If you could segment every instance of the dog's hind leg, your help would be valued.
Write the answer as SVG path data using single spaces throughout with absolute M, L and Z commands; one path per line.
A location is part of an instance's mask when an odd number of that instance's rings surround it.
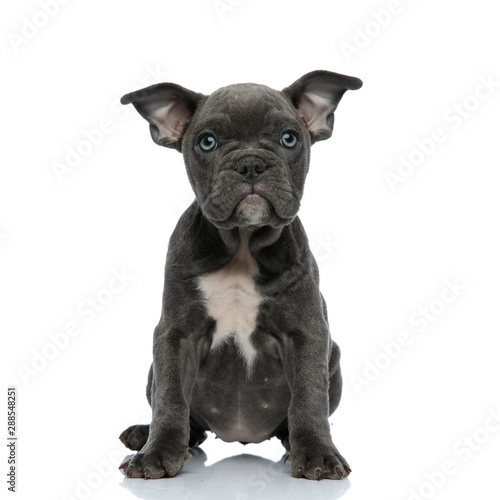
M 149 435 L 149 425 L 132 425 L 122 432 L 118 439 L 128 448 L 135 451 L 141 450 L 146 443 Z M 153 365 L 151 365 L 148 376 L 146 391 L 147 400 L 151 406 L 151 395 L 153 371 Z
M 199 426 L 196 423 L 191 417 L 190 420 L 190 429 L 189 448 L 195 448 L 201 445 L 207 438 L 207 432 Z
M 132 425 L 121 433 L 119 438 L 124 445 L 128 448 L 135 451 L 141 450 L 146 443 L 149 435 L 150 425 Z M 193 448 L 197 447 L 207 439 L 207 433 L 192 420 L 194 419 L 190 419 L 190 432 L 189 447 Z M 148 377 L 148 381 L 146 389 L 146 394 L 148 402 L 151 404 L 151 391 L 153 372 L 153 364 L 151 366 Z
M 146 443 L 149 435 L 150 425 L 132 425 L 121 433 L 119 437 L 120 441 L 128 448 L 135 451 L 141 450 Z M 207 433 L 196 425 L 192 420 L 191 422 L 191 429 L 189 443 L 189 448 L 195 448 L 202 444 L 207 438 Z
M 137 451 L 141 449 L 145 444 L 148 438 L 149 434 L 149 425 L 132 425 L 121 433 L 119 437 L 120 441 L 128 448 L 132 450 Z
M 273 434 L 273 436 L 277 437 L 282 443 L 286 451 L 282 458 L 283 462 L 287 461 L 289 457 L 290 451 L 289 433 L 288 426 L 288 421 L 286 418 Z

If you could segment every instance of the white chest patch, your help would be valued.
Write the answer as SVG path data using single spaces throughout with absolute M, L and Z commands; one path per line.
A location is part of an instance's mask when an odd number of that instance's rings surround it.
M 255 361 L 256 351 L 250 340 L 250 336 L 255 329 L 258 310 L 259 305 L 262 299 L 256 288 L 253 278 L 256 274 L 258 269 L 257 264 L 249 251 L 248 244 L 251 232 L 240 230 L 241 244 L 237 253 L 227 265 L 217 271 L 203 275 L 199 279 L 199 286 L 205 297 L 209 316 L 213 318 L 216 322 L 213 339 L 212 348 L 219 346 L 233 334 L 239 350 L 247 364 L 249 370 Z

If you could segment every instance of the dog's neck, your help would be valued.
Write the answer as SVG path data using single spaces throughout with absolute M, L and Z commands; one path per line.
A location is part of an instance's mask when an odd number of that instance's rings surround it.
M 181 278 L 187 272 L 189 276 L 197 276 L 220 269 L 231 261 L 237 254 L 244 242 L 259 268 L 259 279 L 265 281 L 277 279 L 282 274 L 294 267 L 302 267 L 308 263 L 308 248 L 307 237 L 297 216 L 290 224 L 280 227 L 263 226 L 253 229 L 235 227 L 231 229 L 224 229 L 216 227 L 203 213 L 195 201 L 190 208 L 182 217 L 182 221 L 178 227 L 176 238 L 171 239 L 171 253 L 177 257 L 172 258 L 169 265 L 169 273 L 173 275 L 178 273 Z M 196 245 L 188 246 L 187 241 L 196 241 Z
M 230 230 L 226 229 L 219 229 L 219 233 L 223 241 L 228 248 L 230 252 L 235 254 L 239 249 L 241 245 L 246 245 L 254 255 L 266 247 L 275 244 L 279 239 L 282 234 L 283 227 L 275 228 L 268 226 L 263 226 L 258 228 L 249 228 L 245 227 L 239 228 L 237 227 Z

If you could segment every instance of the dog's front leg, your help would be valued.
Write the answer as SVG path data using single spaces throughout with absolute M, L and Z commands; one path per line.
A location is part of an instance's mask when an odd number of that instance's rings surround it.
M 192 456 L 188 446 L 190 432 L 189 417 L 189 408 L 192 390 L 197 374 L 199 363 L 193 336 L 160 322 L 154 333 L 153 362 L 153 377 L 151 398 L 152 418 L 148 440 L 142 449 L 128 461 L 123 463 L 120 468 L 124 470 L 128 477 L 151 479 L 175 476 L 182 468 L 185 460 Z
M 290 336 L 287 349 L 288 367 L 292 396 L 288 412 L 289 450 L 287 455 L 291 462 L 292 475 L 296 477 L 305 477 L 309 479 L 340 479 L 350 474 L 350 468 L 333 443 L 331 437 L 328 419 L 329 413 L 329 361 L 331 356 L 338 356 L 338 347 L 331 344 L 329 333 L 326 327 L 320 327 L 307 331 L 295 331 Z

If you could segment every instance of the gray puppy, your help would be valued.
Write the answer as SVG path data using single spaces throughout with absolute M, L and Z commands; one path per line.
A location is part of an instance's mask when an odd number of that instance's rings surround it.
M 196 199 L 181 217 L 171 237 L 167 257 L 161 319 L 154 333 L 153 358 L 147 386 L 147 397 L 152 409 L 152 425 L 136 425 L 125 430 L 119 438 L 126 446 L 139 452 L 120 466 L 127 476 L 149 479 L 175 476 L 192 453 L 190 449 L 205 441 L 208 429 L 226 442 L 258 443 L 275 436 L 283 442 L 293 477 L 341 479 L 351 470 L 332 442 L 328 418 L 338 406 L 341 395 L 340 351 L 330 336 L 325 302 L 320 292 L 318 270 L 305 233 L 297 215 L 308 170 L 311 144 L 331 137 L 336 107 L 346 90 L 360 89 L 362 82 L 356 78 L 325 71 L 313 71 L 280 92 L 263 85 L 246 83 L 227 86 L 207 96 L 171 83 L 159 84 L 125 95 L 120 102 L 133 105 L 148 122 L 154 143 L 181 151 Z

